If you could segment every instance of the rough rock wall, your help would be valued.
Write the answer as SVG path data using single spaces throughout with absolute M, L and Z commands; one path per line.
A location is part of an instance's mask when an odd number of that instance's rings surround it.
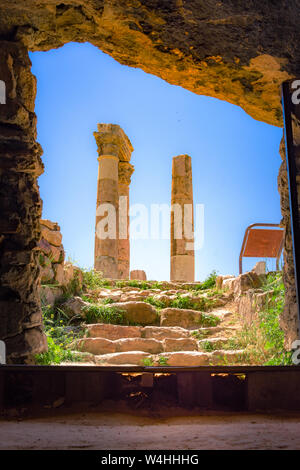
M 22 41 L 30 50 L 47 50 L 61 46 L 69 41 L 90 42 L 123 64 L 141 68 L 147 72 L 158 76 L 173 84 L 179 85 L 196 93 L 216 97 L 238 105 L 256 119 L 277 125 L 281 124 L 281 110 L 279 96 L 279 83 L 285 79 L 299 73 L 300 38 L 299 34 L 300 0 L 250 0 L 244 1 L 228 0 L 68 0 L 64 2 L 53 0 L 29 0 L 23 1 L 1 0 L 0 13 L 0 36 Z
M 285 345 L 288 350 L 291 346 L 292 342 L 299 337 L 298 324 L 298 316 L 296 296 L 296 292 L 294 271 L 293 252 L 289 203 L 289 195 L 287 170 L 285 158 L 285 147 L 284 138 L 282 138 L 279 152 L 283 161 L 280 168 L 278 178 L 278 187 L 280 195 L 280 199 L 282 216 L 282 223 L 285 227 L 284 254 L 283 278 L 285 289 L 285 304 L 280 324 L 285 334 Z
M 41 352 L 46 348 L 46 339 L 42 331 L 42 321 L 38 289 L 39 281 L 38 253 L 36 249 L 40 236 L 41 202 L 36 178 L 43 170 L 40 156 L 42 152 L 40 147 L 36 142 L 36 117 L 34 113 L 34 103 L 36 87 L 36 81 L 30 70 L 31 65 L 27 51 L 22 45 L 11 42 L 0 41 L 1 78 L 6 82 L 7 104 L 0 106 L 0 339 L 6 342 L 8 362 L 30 362 L 34 354 Z

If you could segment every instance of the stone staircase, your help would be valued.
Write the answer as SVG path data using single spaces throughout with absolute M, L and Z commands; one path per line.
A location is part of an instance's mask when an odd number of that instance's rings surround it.
M 231 326 L 233 313 L 228 309 L 218 308 L 209 312 L 209 319 L 216 319 L 217 326 L 205 326 L 205 321 L 204 313 L 188 309 L 172 308 L 166 308 L 160 311 L 160 325 L 156 324 L 144 326 L 127 326 L 104 323 L 88 324 L 86 328 L 84 337 L 76 340 L 73 346 L 79 356 L 83 357 L 85 361 L 96 365 L 107 366 L 194 366 L 243 363 L 244 350 L 233 350 L 229 348 L 231 338 L 235 333 L 238 325 Z

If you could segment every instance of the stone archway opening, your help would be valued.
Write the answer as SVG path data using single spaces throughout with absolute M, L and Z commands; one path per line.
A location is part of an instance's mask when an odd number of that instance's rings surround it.
M 38 107 L 36 110 L 38 118 L 38 129 L 41 128 L 43 132 L 39 132 L 39 139 L 44 150 L 44 155 L 45 171 L 42 177 L 44 181 L 48 179 L 48 184 L 40 183 L 43 197 L 46 208 L 46 213 L 43 217 L 48 219 L 57 220 L 62 227 L 62 233 L 64 234 L 63 245 L 67 249 L 67 253 L 70 253 L 69 244 L 65 242 L 65 235 L 71 227 L 76 227 L 76 231 L 73 236 L 85 241 L 84 245 L 89 243 L 86 242 L 93 233 L 95 213 L 95 195 L 83 203 L 80 200 L 85 197 L 86 188 L 88 183 L 96 186 L 96 177 L 97 167 L 91 167 L 87 161 L 88 157 L 95 163 L 98 148 L 99 158 L 99 166 L 101 171 L 104 164 L 103 178 L 104 188 L 102 182 L 98 197 L 111 202 L 113 196 L 114 206 L 115 208 L 117 195 L 115 191 L 114 182 L 118 182 L 118 191 L 122 196 L 123 192 L 123 188 L 119 186 L 124 181 L 122 176 L 124 172 L 123 166 L 129 163 L 125 161 L 130 158 L 131 146 L 128 140 L 122 129 L 117 126 L 108 124 L 100 124 L 94 135 L 96 137 L 97 149 L 92 147 L 92 152 L 88 146 L 80 146 L 80 140 L 94 141 L 92 133 L 96 125 L 92 119 L 92 129 L 90 129 L 86 138 L 82 139 L 80 136 L 80 128 L 75 120 L 71 120 L 69 109 L 72 109 L 72 101 L 60 101 L 63 95 L 68 93 L 65 88 L 65 80 L 62 73 L 55 64 L 53 57 L 58 56 L 58 61 L 59 65 L 63 61 L 68 63 L 68 51 L 75 49 L 80 58 L 79 62 L 83 65 L 83 58 L 80 54 L 80 48 L 86 49 L 86 46 L 71 46 L 64 49 L 60 49 L 57 53 L 51 54 L 49 59 L 51 66 L 51 77 L 55 76 L 55 70 L 57 70 L 58 79 L 56 83 L 50 83 L 47 87 L 47 66 L 45 54 L 36 55 L 42 59 L 43 68 L 40 86 L 41 90 L 47 90 L 48 98 L 41 99 L 41 95 L 38 92 L 37 99 Z M 181 148 L 184 149 L 187 142 L 196 138 L 196 148 L 201 142 L 200 149 L 195 148 L 191 153 L 193 162 L 193 171 L 194 179 L 197 183 L 195 190 L 195 197 L 198 191 L 198 186 L 203 187 L 205 178 L 209 178 L 211 184 L 205 185 L 205 189 L 201 188 L 201 194 L 216 192 L 222 195 L 222 204 L 213 207 L 217 208 L 215 215 L 219 222 L 221 217 L 220 210 L 227 213 L 228 221 L 232 216 L 235 204 L 234 199 L 231 200 L 226 194 L 231 192 L 228 186 L 228 176 L 225 167 L 236 164 L 238 168 L 235 172 L 235 178 L 243 166 L 234 160 L 229 159 L 224 147 L 229 144 L 224 137 L 227 128 L 218 131 L 218 138 L 222 141 L 223 145 L 219 156 L 223 161 L 226 160 L 225 166 L 221 162 L 217 172 L 213 170 L 211 166 L 207 170 L 202 157 L 210 158 L 213 153 L 219 154 L 220 150 L 213 150 L 207 154 L 207 147 L 205 144 L 205 137 L 200 135 L 203 130 L 203 123 L 201 119 L 197 127 L 193 126 L 193 116 L 184 127 L 193 129 L 193 133 L 186 132 L 186 139 L 182 140 Z M 49 273 L 53 275 L 55 273 L 54 281 L 56 281 L 60 284 L 64 284 L 64 280 L 61 277 L 62 265 L 55 256 L 57 251 L 54 244 L 52 247 L 53 255 L 53 262 L 49 270 L 49 257 L 45 251 L 44 254 L 47 262 L 42 262 L 43 274 L 42 282 L 43 286 L 43 303 L 42 308 L 45 314 L 44 317 L 47 327 L 45 332 L 49 333 L 48 317 L 50 312 L 56 317 L 54 310 L 47 309 L 48 305 L 53 303 L 53 294 L 56 301 L 62 302 L 56 306 L 64 311 L 68 307 L 65 303 L 65 299 L 62 295 L 62 291 L 60 286 L 56 287 L 51 276 L 48 278 Z M 160 166 L 160 160 L 156 157 L 155 152 L 164 153 L 156 148 L 158 139 L 153 133 L 151 126 L 147 125 L 147 136 L 141 136 L 137 123 L 130 121 L 130 137 L 133 143 L 140 140 L 144 140 L 144 146 L 149 147 L 155 139 L 156 145 L 152 146 L 152 166 L 157 168 L 160 172 L 164 171 L 164 176 L 163 180 L 164 184 L 167 188 L 166 202 L 168 202 L 171 190 L 170 177 L 171 168 L 168 168 L 169 172 L 164 170 L 164 165 Z M 256 195 L 247 194 L 246 181 L 250 178 L 249 172 L 246 178 L 244 174 L 239 177 L 241 185 L 237 188 L 241 199 L 244 192 L 248 195 L 244 199 L 242 210 L 246 213 L 251 209 L 251 214 L 246 214 L 247 223 L 253 217 L 257 217 L 257 208 L 255 205 L 255 210 L 246 204 L 248 199 Z M 56 230 L 53 224 L 43 221 L 42 224 L 42 244 L 44 249 L 49 247 L 47 241 L 52 245 L 57 242 L 53 239 Z M 255 183 L 256 187 L 255 192 L 259 192 L 259 187 L 264 188 L 260 198 L 265 197 L 266 185 L 269 189 L 269 184 L 259 173 L 256 169 L 254 163 L 253 168 L 249 165 L 249 171 L 255 171 Z M 133 176 L 133 180 L 136 178 L 141 178 L 141 159 L 144 167 L 144 160 L 148 158 L 148 153 L 144 154 L 144 148 L 138 147 L 134 163 L 137 164 L 137 171 Z M 111 246 L 112 241 L 108 240 L 109 242 L 108 246 L 104 247 L 103 255 L 106 263 L 108 255 L 111 255 L 115 264 L 118 263 L 118 254 L 117 249 L 120 243 L 119 239 L 117 244 L 113 241 L 117 251 L 114 253 Z M 105 273 L 103 267 L 96 269 L 103 273 L 104 278 L 123 279 L 129 279 L 129 264 L 127 267 L 127 274 L 124 278 L 120 273 L 113 273 L 109 270 Z M 168 153 L 162 157 L 169 159 L 168 155 L 169 147 L 173 144 L 172 140 L 169 136 L 159 135 L 160 144 Z M 85 221 L 82 217 L 82 211 L 87 212 L 90 205 L 92 208 L 92 219 L 86 228 L 85 233 L 80 230 Z M 93 101 L 98 101 L 100 104 L 99 114 L 100 120 L 104 120 L 101 116 L 107 105 L 103 105 L 103 97 L 101 93 L 93 91 Z M 118 121 L 121 112 L 120 108 L 128 106 L 126 102 L 124 104 L 118 101 L 119 114 L 116 110 L 110 96 L 109 102 L 112 116 L 113 112 Z M 153 107 L 155 113 L 149 120 L 153 119 L 160 120 L 161 108 L 159 107 L 158 98 L 153 95 L 151 101 L 157 100 L 156 106 Z M 228 228 L 224 226 L 222 230 L 220 222 L 215 231 L 222 232 L 220 239 L 215 239 L 214 246 L 222 244 L 222 238 L 226 237 L 223 231 Z M 230 273 L 236 271 L 236 259 L 233 259 L 234 271 L 230 269 L 224 270 L 216 262 L 211 266 L 217 269 L 222 273 Z M 155 180 L 151 186 L 144 182 L 143 191 L 153 193 L 153 188 L 158 189 L 158 185 Z M 232 111 L 232 126 L 242 132 L 242 127 L 236 127 L 237 123 L 233 111 L 232 106 L 228 105 L 228 112 Z M 240 115 L 238 119 L 245 119 L 245 128 L 249 123 L 253 125 L 252 133 L 255 133 L 255 124 L 252 118 L 246 118 L 243 112 L 244 118 Z M 76 76 L 76 83 L 84 82 L 84 76 L 81 76 L 79 71 L 73 71 L 68 76 Z M 140 109 L 143 105 L 147 115 L 154 112 L 149 107 L 146 101 L 137 104 Z M 232 230 L 235 231 L 242 229 L 239 214 L 238 218 L 238 223 L 231 221 Z M 197 113 L 197 117 L 203 113 L 201 106 L 201 98 L 194 95 L 193 98 L 198 101 Z M 216 181 L 220 172 L 227 183 L 223 188 Z M 157 280 L 156 274 L 161 268 L 162 261 L 161 257 L 154 273 L 155 274 L 147 278 Z M 40 78 L 39 70 L 35 64 L 35 57 L 32 55 L 33 65 L 33 71 L 36 73 L 38 82 Z M 179 181 L 179 194 L 176 196 L 179 203 L 182 197 L 182 182 Z M 97 80 L 98 89 L 104 89 L 107 95 L 108 91 L 102 83 L 102 79 Z M 77 113 L 84 115 L 84 110 L 81 114 L 78 102 L 79 98 L 76 93 L 72 99 L 77 101 Z M 262 129 L 258 136 L 263 135 L 265 140 L 267 133 L 267 126 L 261 126 Z M 211 106 L 215 109 L 210 115 L 214 115 L 218 112 L 218 107 L 213 105 L 209 100 L 207 107 Z M 90 172 L 94 175 L 93 180 L 86 175 L 85 166 L 88 166 Z M 277 150 L 275 145 L 273 150 L 268 157 L 275 161 L 274 154 Z M 52 216 L 49 210 L 48 198 L 53 199 L 52 208 Z M 88 101 L 82 109 L 89 109 L 91 114 L 94 114 Z M 93 240 L 90 240 L 88 251 L 93 252 Z M 60 135 L 69 136 L 66 143 L 60 139 Z M 194 281 L 194 278 L 188 279 L 186 275 L 181 279 L 185 282 L 190 281 Z M 91 348 L 85 340 L 84 346 L 82 345 L 83 350 Z M 66 110 L 66 125 L 63 124 L 64 118 L 64 113 L 59 109 Z M 238 251 L 240 241 L 237 233 L 237 245 L 234 251 Z M 169 117 L 168 126 L 174 126 L 174 121 Z M 207 207 L 208 215 L 213 212 L 209 203 Z M 169 272 L 164 276 L 159 279 L 163 281 L 168 279 Z M 49 116 L 51 110 L 57 110 L 53 117 L 54 119 Z M 97 349 L 98 355 L 106 349 L 102 347 Z M 149 251 L 149 240 L 145 240 L 144 244 Z M 72 267 L 68 265 L 67 277 L 69 277 Z M 68 207 L 65 199 L 72 201 L 72 205 Z M 74 169 L 76 169 L 81 178 L 75 179 L 76 175 Z M 168 229 L 170 229 L 170 218 L 168 215 L 167 220 Z M 112 298 L 108 297 L 104 300 L 116 299 L 114 291 Z M 173 157 L 174 162 L 183 158 L 184 157 Z M 213 130 L 218 126 L 216 120 L 214 120 Z M 230 153 L 236 152 L 236 146 L 233 146 Z M 226 120 L 226 106 L 222 120 Z M 131 245 L 134 251 L 136 242 L 132 241 Z M 196 275 L 196 281 L 205 277 Z M 180 108 L 178 108 L 179 118 L 182 118 Z M 201 265 L 205 264 L 200 253 Z M 136 106 L 131 98 L 132 107 L 135 109 Z M 272 175 L 274 178 L 277 169 L 272 171 Z M 69 214 L 72 215 L 73 224 L 71 224 Z M 82 129 L 81 133 L 87 134 L 86 129 Z M 60 95 L 58 90 L 60 84 L 62 88 Z M 76 149 L 77 145 L 80 147 L 77 156 Z M 169 246 L 165 248 L 169 257 Z M 75 194 L 79 192 L 79 199 L 77 200 Z M 154 294 L 150 291 L 148 291 L 148 297 Z M 147 182 L 152 173 L 148 172 Z M 47 105 L 49 100 L 52 100 L 48 109 Z M 63 344 L 62 336 L 58 343 Z M 207 239 L 205 245 L 205 253 L 207 250 Z M 144 268 L 143 260 L 139 259 L 140 262 Z M 243 150 L 243 159 L 247 158 Z M 264 216 L 270 216 L 267 210 Z M 251 139 L 251 130 L 249 136 L 246 140 Z M 89 99 L 86 95 L 82 101 Z M 167 260 L 165 265 L 169 266 L 169 260 Z M 171 280 L 176 279 L 176 272 L 175 277 L 171 276 Z M 198 140 L 197 135 L 201 136 L 200 142 Z M 126 88 L 122 92 L 127 95 Z M 220 112 L 222 113 L 221 103 L 219 103 L 220 107 Z M 200 160 L 200 165 L 196 165 L 198 160 Z M 166 146 L 162 141 L 167 140 Z M 47 231 L 47 224 L 51 231 Z M 78 260 L 76 254 L 73 259 Z M 142 120 L 139 114 L 137 119 Z M 86 62 L 84 68 L 88 69 Z M 104 71 L 102 66 L 102 75 L 104 75 Z M 216 157 L 215 165 L 219 159 Z M 198 253 L 195 261 L 199 259 Z M 233 109 L 238 113 L 238 108 Z M 161 130 L 162 123 L 158 126 Z M 67 81 L 67 87 L 71 86 Z M 146 93 L 150 92 L 146 87 Z M 59 142 L 55 146 L 55 140 Z M 49 167 L 50 175 L 47 175 Z M 275 184 L 273 190 L 276 193 Z M 134 300 L 134 294 L 130 300 Z M 53 121 L 58 123 L 54 126 Z M 258 148 L 257 153 L 262 151 Z M 170 114 L 174 111 L 172 107 Z M 204 170 L 206 177 L 202 174 Z M 205 260 L 210 256 L 206 255 Z M 58 340 L 53 332 L 56 341 Z M 192 112 L 191 107 L 188 112 Z M 271 134 L 267 139 L 271 139 Z M 231 179 L 233 185 L 234 178 Z M 68 180 L 72 180 L 70 185 Z M 194 346 L 190 343 L 189 347 Z M 176 96 L 174 91 L 174 100 Z M 207 204 L 207 198 L 204 203 Z M 173 89 L 174 87 L 167 85 Z M 46 114 L 43 110 L 47 110 Z M 90 122 L 91 118 L 87 118 Z M 230 171 L 234 172 L 234 168 Z M 107 296 L 110 292 L 106 292 Z M 207 114 L 204 113 L 207 119 Z M 230 249 L 227 244 L 227 249 Z M 279 206 L 279 199 L 277 203 Z
M 2 78 L 6 82 L 7 104 L 0 108 L 1 136 L 1 202 L 2 206 L 1 237 L 1 338 L 6 340 L 9 362 L 26 362 L 45 348 L 45 339 L 42 332 L 38 290 L 37 244 L 40 237 L 41 204 L 36 179 L 42 173 L 41 149 L 36 140 L 36 118 L 34 111 L 36 84 L 30 70 L 28 50 L 48 50 L 70 41 L 89 41 L 121 62 L 157 75 L 169 82 L 180 85 L 196 93 L 218 97 L 241 106 L 253 117 L 275 125 L 281 125 L 279 84 L 297 73 L 297 41 L 291 42 L 291 31 L 297 27 L 297 15 L 287 3 L 270 10 L 267 2 L 252 2 L 247 11 L 240 5 L 216 4 L 213 13 L 193 2 L 187 7 L 182 1 L 159 5 L 156 1 L 150 6 L 142 2 L 120 5 L 116 2 L 102 2 L 96 6 L 92 1 L 84 5 L 80 3 L 39 5 L 32 1 L 21 7 L 5 2 L 1 8 L 5 11 L 0 23 Z M 283 222 L 286 228 L 284 277 L 287 297 L 282 322 L 288 346 L 297 335 L 296 322 L 297 314 L 296 310 L 286 171 L 283 162 L 279 176 Z M 279 33 L 276 20 L 280 17 L 286 19 Z M 244 35 L 249 39 L 246 49 L 240 40 Z M 278 35 L 288 36 L 289 40 L 277 42 Z

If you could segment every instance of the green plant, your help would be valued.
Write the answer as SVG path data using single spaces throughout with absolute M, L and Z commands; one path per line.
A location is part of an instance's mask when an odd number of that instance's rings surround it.
M 135 280 L 129 280 L 126 285 L 130 287 L 135 287 L 141 289 L 146 290 L 152 287 L 151 286 L 151 285 L 145 281 Z
M 87 270 L 82 270 L 83 276 L 83 284 L 86 289 L 95 289 L 101 287 L 108 287 L 111 285 L 110 284 L 109 280 L 105 279 L 103 279 L 102 274 L 101 272 L 97 271 L 94 269 L 85 269 Z
M 151 284 L 151 288 L 154 289 L 158 289 L 160 290 L 164 288 L 163 283 L 159 281 L 155 281 Z
M 164 308 L 167 306 L 165 302 L 154 298 L 153 296 L 149 296 L 143 300 L 145 301 L 145 302 L 150 304 L 154 306 L 159 309 Z
M 75 295 L 78 295 L 82 293 L 82 283 L 80 278 L 80 274 L 84 271 L 77 269 L 76 268 L 73 272 L 73 277 L 71 280 L 67 285 L 68 286 L 63 286 L 63 288 L 64 294 L 66 298 L 69 298 Z
M 92 304 L 83 307 L 83 311 L 85 318 L 85 322 L 89 324 L 90 323 L 104 323 L 121 324 L 124 322 L 123 315 L 123 310 L 112 307 L 108 307 L 101 305 Z
M 208 352 L 210 352 L 214 350 L 215 349 L 213 343 L 209 341 L 203 341 L 205 342 L 201 343 L 200 347 L 204 350 Z
M 127 286 L 128 284 L 127 285 L 126 281 L 122 281 L 118 280 L 120 281 L 116 281 L 115 286 L 119 288 L 122 288 Z
M 75 361 L 78 360 L 75 354 L 71 351 L 65 348 L 61 345 L 56 343 L 54 339 L 49 335 L 47 335 L 48 351 L 37 355 L 35 357 L 36 364 L 42 365 L 59 364 L 63 362 Z
M 213 288 L 216 284 L 217 272 L 214 270 L 213 270 L 206 279 L 197 286 L 194 286 L 193 289 L 198 290 L 204 290 Z
M 93 299 L 89 296 L 85 295 L 82 295 L 81 297 L 85 302 L 94 303 Z
M 104 299 L 102 302 L 103 305 L 106 305 L 111 304 L 116 302 L 114 299 L 109 297 L 109 298 Z
M 280 327 L 279 322 L 280 316 L 283 310 L 284 300 L 284 288 L 282 280 L 282 274 L 273 272 L 267 275 L 263 288 L 264 292 L 270 292 L 265 303 L 265 307 L 258 313 L 256 321 L 249 325 L 244 325 L 241 330 L 237 331 L 236 335 L 232 340 L 236 349 L 246 349 L 243 357 L 243 361 L 251 364 L 274 365 L 292 365 L 291 358 L 292 352 L 284 350 L 284 334 Z
M 204 327 L 212 327 L 217 326 L 220 322 L 221 321 L 220 318 L 212 314 L 206 313 L 202 313 L 201 318 L 201 325 Z
M 168 364 L 168 358 L 164 357 L 165 356 L 160 356 L 158 360 L 158 364 L 162 366 L 167 366 Z
M 142 362 L 145 367 L 150 367 L 154 365 L 153 359 L 150 357 L 146 357 L 148 358 L 144 358 L 143 357 Z
M 42 253 L 39 253 L 39 264 L 42 266 L 51 266 L 54 261 L 54 257 L 52 253 L 48 253 L 50 254 L 46 256 Z
M 191 300 L 189 297 L 183 297 L 179 294 L 177 294 L 177 297 L 170 302 L 170 306 L 175 308 L 190 309 L 198 310 L 199 308 L 199 306 L 193 302 Z
M 187 309 L 191 309 L 199 311 L 205 311 L 209 310 L 215 306 L 217 302 L 213 299 L 204 297 L 199 297 L 196 302 L 188 297 L 183 297 L 179 294 L 178 293 L 176 299 L 171 300 L 170 305 L 170 307 L 176 308 Z
M 205 330 L 206 331 L 202 331 L 200 328 L 199 330 L 195 330 L 191 333 L 196 339 L 200 340 L 205 338 L 209 335 L 209 331 Z
M 63 361 L 71 361 L 78 360 L 75 356 L 73 352 L 68 349 L 75 338 L 81 337 L 84 334 L 80 327 L 73 326 L 69 325 L 71 321 L 59 306 L 42 306 L 43 320 L 45 333 L 47 338 L 48 348 L 47 352 L 36 355 L 35 359 L 37 364 L 44 364 L 44 365 L 53 363 L 58 364 Z
M 280 272 L 271 272 L 269 273 L 268 273 L 265 279 L 261 288 L 265 291 L 271 291 L 275 293 L 277 295 L 284 295 L 284 287 L 282 277 L 282 273 Z

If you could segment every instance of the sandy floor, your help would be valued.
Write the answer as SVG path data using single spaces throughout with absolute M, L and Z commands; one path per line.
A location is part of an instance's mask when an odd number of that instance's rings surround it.
M 59 416 L 35 419 L 0 421 L 0 449 L 67 449 L 130 450 L 135 449 L 150 450 L 158 450 L 162 449 L 179 450 L 191 449 L 195 450 L 208 449 L 300 449 L 300 416 L 295 417 L 287 416 L 243 415 L 197 416 L 185 416 L 169 418 L 151 418 L 132 416 L 119 413 L 112 414 L 102 413 L 63 415 Z

